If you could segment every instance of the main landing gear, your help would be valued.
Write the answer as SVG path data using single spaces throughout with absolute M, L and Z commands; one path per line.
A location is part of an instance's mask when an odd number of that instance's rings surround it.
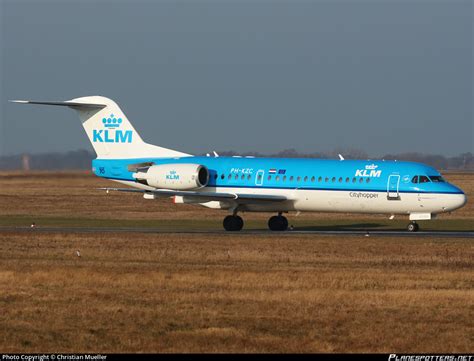
M 244 222 L 242 218 L 240 216 L 236 215 L 229 215 L 224 218 L 223 225 L 225 230 L 228 231 L 239 231 L 243 228 Z
M 244 223 L 243 219 L 239 216 L 235 214 L 236 215 L 229 215 L 225 217 L 223 222 L 223 226 L 226 231 L 238 231 L 242 230 Z M 269 219 L 268 224 L 269 229 L 273 231 L 283 231 L 287 230 L 288 226 L 288 222 L 287 218 L 283 216 L 280 212 L 277 216 L 273 216 Z
M 288 222 L 287 218 L 283 216 L 279 212 L 278 216 L 273 216 L 269 219 L 268 224 L 269 229 L 273 231 L 283 231 L 287 230 L 288 226 Z
M 419 225 L 414 221 L 413 221 L 408 224 L 407 229 L 410 232 L 417 232 L 419 229 Z

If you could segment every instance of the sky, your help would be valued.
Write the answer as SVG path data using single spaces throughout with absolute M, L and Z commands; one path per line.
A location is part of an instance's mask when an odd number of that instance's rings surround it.
M 214 150 L 271 153 L 290 148 L 306 153 L 329 151 L 337 148 L 359 149 L 374 157 L 389 153 L 417 152 L 440 154 L 447 156 L 474 151 L 473 112 L 473 2 L 454 0 L 409 0 L 229 1 L 176 0 L 172 1 L 82 1 L 0 0 L 1 51 L 0 56 L 0 155 L 92 149 L 75 113 L 67 108 L 28 106 L 8 103 L 7 99 L 65 100 L 88 95 L 104 95 L 116 101 L 146 142 L 194 154 L 201 154 Z

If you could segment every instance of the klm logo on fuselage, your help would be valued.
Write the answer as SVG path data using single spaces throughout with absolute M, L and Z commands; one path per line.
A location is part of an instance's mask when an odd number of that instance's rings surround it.
M 365 166 L 365 169 L 360 169 L 356 170 L 355 175 L 357 177 L 380 177 L 382 172 L 381 170 L 377 170 L 378 166 L 374 164 L 369 165 Z
M 122 123 L 122 118 L 115 118 L 112 113 L 109 118 L 102 118 L 102 122 L 105 129 L 96 130 L 95 128 L 93 131 L 93 142 L 108 143 L 131 143 L 132 141 L 133 131 L 131 130 L 124 131 L 119 129 Z

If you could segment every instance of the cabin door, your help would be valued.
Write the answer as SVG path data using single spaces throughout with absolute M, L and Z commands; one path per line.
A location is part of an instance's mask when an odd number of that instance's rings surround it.
M 387 184 L 387 199 L 390 200 L 398 200 L 400 199 L 399 195 L 399 191 L 400 175 L 392 175 L 394 174 L 390 175 Z

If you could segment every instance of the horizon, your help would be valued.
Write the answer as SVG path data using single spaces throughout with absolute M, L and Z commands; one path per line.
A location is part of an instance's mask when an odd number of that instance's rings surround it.
M 451 155 L 439 153 L 408 151 L 389 153 L 388 152 L 377 154 L 370 154 L 361 149 L 347 149 L 345 150 L 337 147 L 331 150 L 309 150 L 308 152 L 300 151 L 294 148 L 289 148 L 278 150 L 274 152 L 262 152 L 255 150 L 240 152 L 232 149 L 226 150 L 210 149 L 209 151 L 192 154 L 191 156 L 204 156 L 209 153 L 211 157 L 215 150 L 219 156 L 251 156 L 256 155 L 259 157 L 275 157 L 281 154 L 286 154 L 298 156 L 317 156 L 319 155 L 338 158 L 338 154 L 342 155 L 346 154 L 353 155 L 355 154 L 359 157 L 350 159 L 381 159 L 385 156 L 412 155 L 414 154 L 424 156 L 439 156 L 449 158 L 457 157 L 474 153 L 471 151 L 463 151 L 459 153 Z M 11 157 L 25 155 L 23 154 L 34 156 L 45 156 L 51 154 L 61 154 L 87 152 L 94 156 L 97 156 L 92 146 L 87 148 L 80 148 L 55 151 L 23 152 L 19 152 L 0 155 L 0 157 Z
M 251 153 L 238 155 L 238 153 L 231 151 L 223 151 L 218 153 L 220 157 L 231 157 L 235 156 L 242 157 L 250 156 L 261 159 L 268 158 L 277 158 L 282 159 L 289 158 L 339 160 L 339 154 L 342 154 L 346 160 L 389 161 L 393 160 L 403 162 L 416 162 L 431 166 L 436 169 L 440 170 L 465 171 L 474 171 L 474 155 L 471 153 L 462 153 L 456 156 L 451 157 L 447 157 L 437 154 L 406 153 L 398 154 L 387 154 L 377 157 L 372 157 L 356 150 L 340 153 L 340 149 L 327 153 L 321 152 L 308 154 L 296 152 L 294 149 L 287 149 L 280 152 L 272 154 Z M 0 171 L 6 171 L 23 169 L 24 170 L 79 170 L 90 169 L 93 160 L 97 159 L 94 151 L 83 149 L 81 150 L 63 152 L 31 154 L 23 153 L 7 156 L 0 156 Z M 206 156 L 206 154 L 197 154 L 196 156 Z

